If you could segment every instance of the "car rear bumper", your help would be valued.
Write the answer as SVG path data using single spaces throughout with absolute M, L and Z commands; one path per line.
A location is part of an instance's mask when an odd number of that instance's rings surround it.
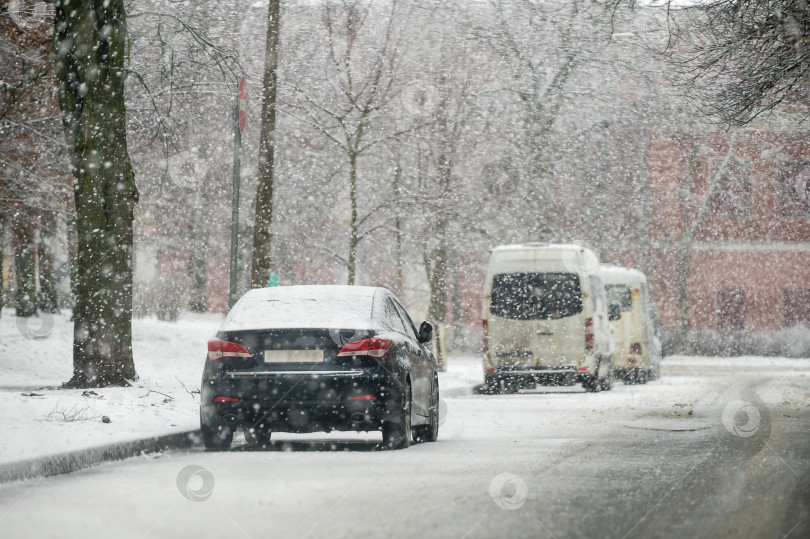
M 526 368 L 504 367 L 496 368 L 492 370 L 488 369 L 485 373 L 486 378 L 490 380 L 504 380 L 510 382 L 514 382 L 531 381 L 537 383 L 555 385 L 568 381 L 573 382 L 580 382 L 593 377 L 593 373 L 587 367 L 569 366 L 551 366 L 549 367 L 536 367 Z
M 348 370 L 315 372 L 281 371 L 259 373 L 234 371 L 228 372 L 203 384 L 201 399 L 201 421 L 208 424 L 247 428 L 259 427 L 265 430 L 287 432 L 312 432 L 336 430 L 352 430 L 363 431 L 379 429 L 383 421 L 400 417 L 395 405 L 400 402 L 399 393 L 386 378 L 365 370 Z
M 615 369 L 623 369 L 632 370 L 645 369 L 649 368 L 648 362 L 642 355 L 624 355 L 626 356 L 616 358 L 615 365 Z

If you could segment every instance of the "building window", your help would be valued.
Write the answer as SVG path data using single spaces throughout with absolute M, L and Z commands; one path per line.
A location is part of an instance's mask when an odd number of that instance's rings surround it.
M 730 288 L 728 289 L 720 289 L 717 293 L 717 330 L 723 330 L 738 331 L 744 329 L 745 317 L 745 289 Z
M 810 289 L 783 289 L 783 303 L 782 307 L 783 327 L 787 328 L 801 324 L 810 328 Z
M 722 168 L 725 158 L 717 158 L 709 161 L 709 183 L 717 181 L 711 203 L 711 211 L 716 215 L 739 216 L 749 215 L 751 211 L 751 169 L 747 162 L 737 159 L 729 159 L 724 169 Z M 724 173 L 720 174 L 722 169 Z
M 810 215 L 810 162 L 784 162 L 780 164 L 780 213 L 785 216 L 806 216 Z

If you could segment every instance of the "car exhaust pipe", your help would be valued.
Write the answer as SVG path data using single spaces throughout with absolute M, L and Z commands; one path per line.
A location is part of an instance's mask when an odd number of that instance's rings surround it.
M 221 417 L 224 422 L 228 424 L 235 424 L 238 420 L 238 416 L 234 413 L 226 413 L 221 416 Z
M 371 417 L 367 414 L 361 413 L 357 412 L 359 413 L 352 413 L 350 416 L 350 420 L 354 423 L 364 423 L 369 421 Z

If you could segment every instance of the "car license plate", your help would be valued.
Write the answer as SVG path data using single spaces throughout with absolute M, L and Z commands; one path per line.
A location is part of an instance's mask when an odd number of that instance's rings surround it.
M 264 355 L 264 363 L 324 363 L 324 354 L 323 350 L 265 350 Z

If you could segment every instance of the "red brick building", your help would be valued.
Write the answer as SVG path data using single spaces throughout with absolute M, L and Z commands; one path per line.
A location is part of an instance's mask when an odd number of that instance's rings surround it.
M 769 333 L 801 323 L 810 328 L 810 150 L 807 133 L 751 129 L 736 132 L 716 131 L 696 135 L 659 133 L 649 137 L 646 152 L 646 181 L 645 216 L 648 234 L 642 250 L 642 269 L 648 274 L 651 290 L 665 326 L 676 327 L 680 316 L 679 285 L 684 263 L 688 259 L 688 312 L 690 329 L 729 332 Z M 636 265 L 638 258 L 634 253 L 608 253 L 603 258 L 626 265 Z

